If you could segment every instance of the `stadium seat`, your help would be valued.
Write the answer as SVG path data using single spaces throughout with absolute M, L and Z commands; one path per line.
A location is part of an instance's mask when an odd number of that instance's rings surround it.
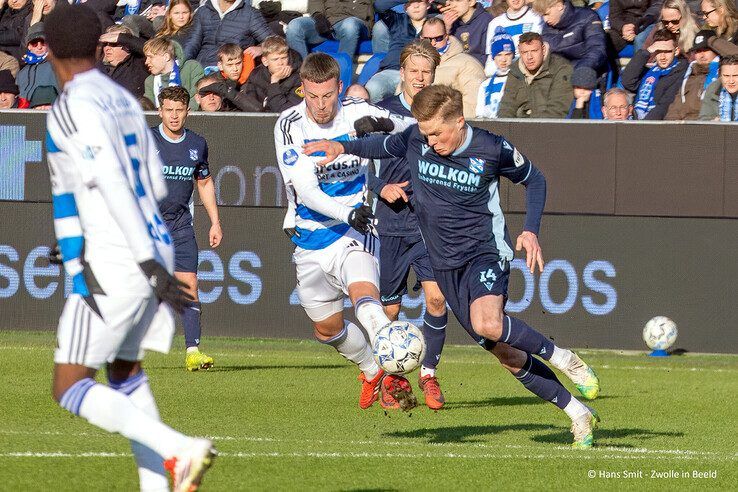
M 386 53 L 375 53 L 366 62 L 363 67 L 358 77 L 357 84 L 365 85 L 372 76 L 377 73 L 380 64 L 382 60 L 386 55 Z
M 338 62 L 340 69 L 340 79 L 343 84 L 343 90 L 339 97 L 343 97 L 345 91 L 352 82 L 353 70 L 353 59 L 345 53 L 336 52 L 332 53 L 329 52 L 328 54 L 334 58 Z
M 310 52 L 320 52 L 330 54 L 338 53 L 339 42 L 336 40 L 326 40 L 328 41 L 310 47 Z M 361 55 L 366 54 L 370 55 L 373 53 L 371 40 L 364 40 L 359 43 L 356 54 Z

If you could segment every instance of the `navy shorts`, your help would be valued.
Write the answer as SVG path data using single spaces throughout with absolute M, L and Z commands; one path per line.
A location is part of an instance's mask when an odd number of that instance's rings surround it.
M 400 303 L 403 295 L 407 292 L 407 281 L 411 266 L 416 274 L 418 282 L 431 281 L 435 279 L 426 248 L 422 238 L 410 238 L 391 236 L 380 236 L 380 296 L 382 304 L 389 305 Z
M 507 294 L 510 268 L 509 262 L 491 254 L 485 254 L 476 257 L 463 266 L 452 270 L 436 270 L 436 281 L 450 308 L 460 323 L 475 341 L 490 350 L 494 343 L 481 337 L 474 332 L 470 319 L 470 305 L 477 299 L 486 295 L 502 295 L 506 300 Z
M 196 273 L 198 265 L 198 247 L 196 241 L 193 226 L 189 226 L 170 232 L 173 239 L 175 256 L 175 272 L 185 272 Z

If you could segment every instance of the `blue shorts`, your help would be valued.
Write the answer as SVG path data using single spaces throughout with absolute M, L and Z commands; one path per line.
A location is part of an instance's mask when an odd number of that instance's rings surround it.
M 411 266 L 415 272 L 418 282 L 431 281 L 435 279 L 426 248 L 422 238 L 410 238 L 391 236 L 380 236 L 380 296 L 382 304 L 386 305 L 399 304 L 403 295 L 407 293 L 407 281 Z
M 196 273 L 198 265 L 198 247 L 196 242 L 194 230 L 192 226 L 187 226 L 171 232 L 174 244 L 175 262 L 175 272 L 185 272 Z
M 484 339 L 474 332 L 470 319 L 470 306 L 476 299 L 488 295 L 502 295 L 506 301 L 507 295 L 510 267 L 506 260 L 500 260 L 496 255 L 484 254 L 474 258 L 464 266 L 451 270 L 436 270 L 436 281 L 450 308 L 460 323 L 475 341 L 489 350 L 494 346 L 494 342 Z

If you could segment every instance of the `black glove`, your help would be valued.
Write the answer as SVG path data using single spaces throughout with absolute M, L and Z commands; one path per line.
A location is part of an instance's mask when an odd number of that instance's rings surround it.
M 161 265 L 156 261 L 152 259 L 139 264 L 140 267 L 148 279 L 150 284 L 154 290 L 157 297 L 160 301 L 168 303 L 174 310 L 180 313 L 184 310 L 188 303 L 194 301 L 182 288 L 187 286 L 173 276 Z
M 370 133 L 389 133 L 394 130 L 394 124 L 391 119 L 383 117 L 363 116 L 354 122 L 354 128 L 356 132 L 356 136 L 360 138 Z
M 63 260 L 61 252 L 57 242 L 50 250 L 48 255 L 48 259 L 50 264 L 61 265 L 63 264 Z
M 311 15 L 315 23 L 315 27 L 317 32 L 320 36 L 325 38 L 332 39 L 333 37 L 333 32 L 332 26 L 328 18 L 321 12 L 317 12 Z
M 365 204 L 352 210 L 349 215 L 347 221 L 350 226 L 359 232 L 363 234 L 367 233 L 369 231 L 369 227 L 375 217 L 371 209 L 372 208 Z

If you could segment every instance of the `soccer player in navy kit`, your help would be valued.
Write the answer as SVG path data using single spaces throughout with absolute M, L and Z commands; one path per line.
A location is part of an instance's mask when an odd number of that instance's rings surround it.
M 187 291 L 194 300 L 184 310 L 182 315 L 187 353 L 185 363 L 187 371 L 209 369 L 214 363 L 213 358 L 199 351 L 201 332 L 200 318 L 201 308 L 198 297 L 197 281 L 198 249 L 192 224 L 192 200 L 195 182 L 201 200 L 210 219 L 209 245 L 216 248 L 222 240 L 222 235 L 213 183 L 208 166 L 208 150 L 206 140 L 201 136 L 183 127 L 188 114 L 189 94 L 181 86 L 163 88 L 159 95 L 160 104 L 159 113 L 163 123 L 152 129 L 163 166 L 163 173 L 169 192 L 167 198 L 160 203 L 161 212 L 174 240 L 175 252 L 175 277 L 187 285 Z
M 526 264 L 532 273 L 536 267 L 543 270 L 543 258 L 537 237 L 545 201 L 546 183 L 542 173 L 505 138 L 471 126 L 464 121 L 462 93 L 441 84 L 424 89 L 415 96 L 411 110 L 418 123 L 396 135 L 375 137 L 347 142 L 316 142 L 304 146 L 305 153 L 325 152 L 325 163 L 338 154 L 347 153 L 369 158 L 407 157 L 413 188 L 413 202 L 437 282 L 460 323 L 470 334 L 484 337 L 482 346 L 494 354 L 507 369 L 530 391 L 565 411 L 572 421 L 575 447 L 592 447 L 593 429 L 599 419 L 594 411 L 574 398 L 545 364 L 533 355 L 549 361 L 571 379 L 586 399 L 597 398 L 600 383 L 593 371 L 573 352 L 556 346 L 553 342 L 521 320 L 504 313 L 510 262 L 515 256 L 499 202 L 499 177 L 503 176 L 526 187 L 527 214 L 523 232 L 517 237 L 516 250 L 526 249 Z
M 377 176 L 370 174 L 369 187 L 379 198 L 376 205 L 377 229 L 380 239 L 380 287 L 381 301 L 389 318 L 395 321 L 398 317 L 403 295 L 407 293 L 407 282 L 410 269 L 414 270 L 417 280 L 422 287 L 425 299 L 425 311 L 422 330 L 426 343 L 426 350 L 419 376 L 419 385 L 424 394 L 426 405 L 435 410 L 442 408 L 445 400 L 435 373 L 444 344 L 448 317 L 445 299 L 436 282 L 425 245 L 422 238 L 416 215 L 410 202 L 413 190 L 409 187 L 410 173 L 406 159 L 402 157 L 377 160 Z M 436 68 L 440 61 L 439 53 L 427 40 L 415 40 L 407 45 L 400 54 L 401 93 L 383 100 L 376 105 L 400 115 L 413 118 L 410 110 L 414 95 L 433 83 Z

